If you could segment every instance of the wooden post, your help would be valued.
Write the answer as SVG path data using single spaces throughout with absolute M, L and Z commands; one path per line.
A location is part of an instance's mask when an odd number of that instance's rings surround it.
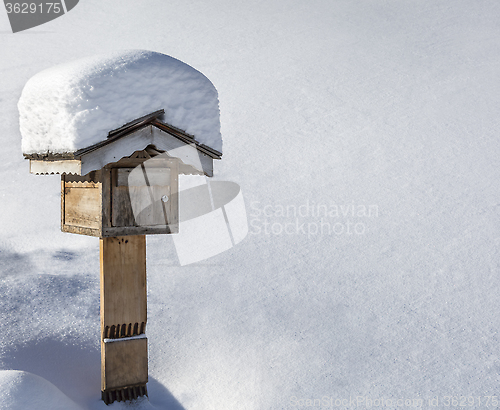
M 100 295 L 101 341 L 101 383 L 102 399 L 108 404 L 114 401 L 130 400 L 143 395 L 147 395 L 146 384 L 148 380 L 148 365 L 147 342 L 145 334 L 147 318 L 146 261 L 146 235 L 137 236 L 127 236 L 100 238 L 100 278 L 101 282 Z

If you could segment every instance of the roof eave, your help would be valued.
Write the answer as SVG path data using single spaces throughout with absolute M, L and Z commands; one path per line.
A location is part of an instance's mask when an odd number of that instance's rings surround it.
M 222 153 L 210 147 L 196 141 L 195 137 L 178 128 L 167 123 L 161 122 L 158 118 L 164 114 L 164 110 L 162 109 L 136 119 L 115 130 L 109 131 L 107 139 L 87 147 L 79 149 L 73 152 L 53 153 L 49 152 L 45 153 L 39 153 L 23 154 L 26 159 L 53 161 L 58 161 L 80 159 L 84 155 L 101 148 L 145 127 L 152 125 L 156 127 L 187 144 L 192 144 L 202 153 L 209 156 L 213 159 L 221 160 Z

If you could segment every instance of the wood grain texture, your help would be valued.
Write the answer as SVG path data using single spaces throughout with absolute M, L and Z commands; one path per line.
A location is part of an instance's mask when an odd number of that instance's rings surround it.
M 62 228 L 62 232 L 89 236 L 98 237 L 102 237 L 102 232 L 100 229 L 88 228 L 77 226 L 69 225 L 65 224 Z
M 102 237 L 113 237 L 117 236 L 138 235 L 168 234 L 177 233 L 172 231 L 170 226 L 162 226 L 158 225 L 156 226 L 127 227 L 119 227 L 103 228 Z
M 128 186 L 117 186 L 118 169 L 111 169 L 111 226 L 116 227 L 120 227 L 135 226 L 135 219 L 132 207 L 130 201 Z
M 65 196 L 64 192 L 65 184 L 65 176 L 63 173 L 61 176 L 61 229 L 64 233 L 65 221 L 65 217 L 64 219 L 65 213 Z
M 81 174 L 81 160 L 55 160 L 51 161 L 47 160 L 40 160 L 30 159 L 30 173 L 35 174 L 41 175 L 52 174 L 61 174 L 66 173 Z
M 71 175 L 61 175 L 61 229 L 63 232 L 100 237 L 102 233 L 102 171 L 94 171 L 85 176 Z
M 147 320 L 146 256 L 146 240 L 145 235 L 139 236 L 125 236 L 104 238 L 100 238 L 100 277 L 101 283 L 100 294 L 101 336 L 101 387 L 102 391 L 146 383 L 148 375 L 147 344 L 147 339 L 120 340 L 121 337 L 127 337 L 133 334 L 144 334 Z M 108 343 L 103 342 L 109 338 L 118 340 L 116 342 Z
M 102 172 L 101 178 L 102 182 L 101 195 L 102 211 L 101 217 L 102 229 L 112 226 L 111 215 L 112 210 L 111 209 L 111 178 L 112 170 L 108 168 L 104 168 L 100 171 Z
M 103 332 L 106 326 L 115 326 L 125 324 L 147 322 L 146 275 L 146 240 L 144 235 L 128 236 L 101 238 L 100 243 L 101 303 L 101 329 Z
M 79 182 L 80 186 L 76 187 L 72 184 L 66 182 L 64 189 L 65 200 L 64 215 L 65 224 L 89 228 L 99 229 L 101 218 L 101 190 L 100 183 L 96 183 Z
M 176 199 L 172 200 L 172 190 L 177 193 L 178 175 L 177 160 L 165 159 L 157 161 L 150 159 L 146 166 L 139 166 L 135 168 L 118 168 L 112 170 L 112 227 L 126 227 L 161 226 L 178 222 Z M 164 202 L 162 198 L 169 198 Z
M 109 343 L 102 342 L 101 349 L 101 359 L 102 363 L 101 370 L 101 390 L 104 391 L 111 389 L 123 388 L 140 384 L 146 384 L 148 381 L 148 361 L 147 338 L 140 339 L 126 340 Z

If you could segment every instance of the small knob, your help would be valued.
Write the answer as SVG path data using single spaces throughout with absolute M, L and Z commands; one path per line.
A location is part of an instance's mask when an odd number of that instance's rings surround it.
M 167 195 L 163 195 L 161 198 L 162 202 L 166 203 L 169 199 Z

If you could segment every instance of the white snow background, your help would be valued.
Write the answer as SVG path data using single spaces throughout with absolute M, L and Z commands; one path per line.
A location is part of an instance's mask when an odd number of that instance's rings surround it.
M 137 408 L 171 410 L 249 409 L 268 410 L 304 408 L 325 397 L 338 408 L 368 408 L 366 400 L 394 399 L 393 409 L 406 400 L 423 399 L 423 408 L 446 408 L 446 396 L 467 397 L 468 408 L 486 408 L 487 396 L 500 396 L 500 320 L 499 189 L 500 2 L 493 0 L 358 0 L 182 1 L 82 0 L 69 14 L 30 30 L 12 35 L 6 12 L 0 12 L 1 205 L 0 222 L 0 319 L 0 409 L 107 409 L 100 399 L 98 239 L 59 232 L 60 177 L 30 175 L 22 156 L 17 103 L 27 80 L 41 70 L 87 56 L 124 49 L 147 49 L 170 55 L 201 71 L 215 86 L 219 94 L 224 156 L 215 166 L 216 179 L 240 183 L 247 205 L 250 233 L 237 247 L 197 264 L 180 267 L 170 237 L 148 236 L 148 279 L 149 401 L 112 404 L 111 409 Z M 429 399 L 439 400 L 437 406 L 429 406 Z M 358 397 L 366 402 L 347 402 Z

